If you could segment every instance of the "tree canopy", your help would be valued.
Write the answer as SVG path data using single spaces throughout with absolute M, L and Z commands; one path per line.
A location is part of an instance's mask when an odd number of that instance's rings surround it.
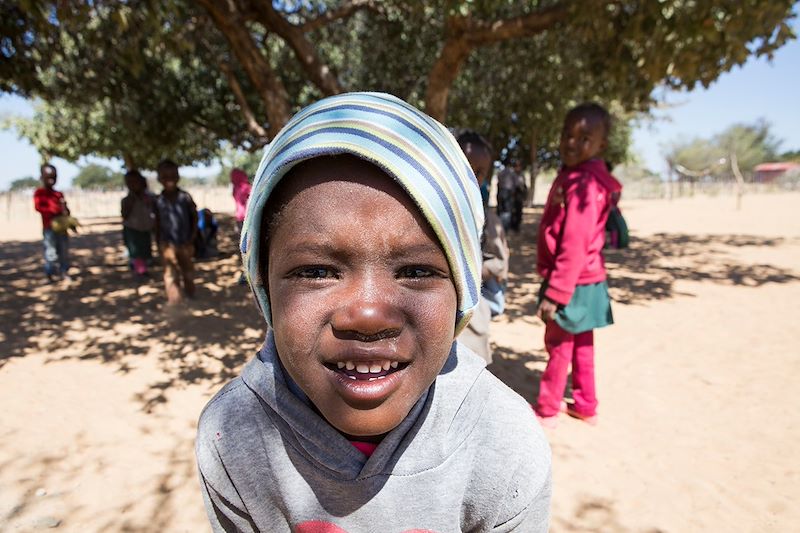
M 83 189 L 106 190 L 114 190 L 124 188 L 124 178 L 121 173 L 113 171 L 107 167 L 92 163 L 81 168 L 71 183 L 75 187 Z
M 38 188 L 41 184 L 40 180 L 36 178 L 28 176 L 16 179 L 11 182 L 9 186 L 9 190 L 10 192 L 27 189 L 33 189 Z
M 595 100 L 612 108 L 623 123 L 628 113 L 647 111 L 653 103 L 653 89 L 662 84 L 675 89 L 706 85 L 752 55 L 769 55 L 794 36 L 788 22 L 792 17 L 792 0 L 533 0 L 383 0 L 202 0 L 25 1 L 0 0 L 0 90 L 42 100 L 36 116 L 18 129 L 46 155 L 70 158 L 88 154 L 125 159 L 127 165 L 151 167 L 166 154 L 182 164 L 212 159 L 224 145 L 252 150 L 265 144 L 297 109 L 323 96 L 350 90 L 380 90 L 394 93 L 447 124 L 482 131 L 499 147 L 512 137 L 544 158 L 554 150 L 564 112 L 579 101 Z

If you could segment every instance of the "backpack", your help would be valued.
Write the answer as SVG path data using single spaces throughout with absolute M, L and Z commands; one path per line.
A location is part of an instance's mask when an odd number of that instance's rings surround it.
M 628 248 L 629 244 L 629 233 L 627 224 L 621 212 L 617 206 L 612 206 L 605 226 L 606 234 L 606 248 L 610 248 L 621 249 Z

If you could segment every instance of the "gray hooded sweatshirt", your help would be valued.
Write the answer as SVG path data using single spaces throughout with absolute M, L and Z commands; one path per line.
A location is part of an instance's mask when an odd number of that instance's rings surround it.
M 281 369 L 271 334 L 259 354 L 244 367 L 241 376 L 228 383 L 207 405 L 200 417 L 196 451 L 206 509 L 214 531 L 325 533 L 496 532 L 547 532 L 551 491 L 551 459 L 549 447 L 529 405 L 485 369 L 484 360 L 455 342 L 443 370 L 403 422 L 386 436 L 369 459 L 311 408 L 306 397 Z

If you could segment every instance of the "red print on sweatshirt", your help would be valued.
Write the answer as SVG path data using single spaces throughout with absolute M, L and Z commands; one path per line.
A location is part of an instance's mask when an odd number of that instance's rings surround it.
M 323 521 L 304 521 L 296 526 L 294 529 L 294 533 L 348 533 L 347 531 L 331 523 Z M 437 533 L 430 530 L 413 529 L 402 533 Z

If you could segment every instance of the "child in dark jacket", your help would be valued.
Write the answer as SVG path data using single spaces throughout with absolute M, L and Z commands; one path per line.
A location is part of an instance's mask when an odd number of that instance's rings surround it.
M 549 355 L 548 363 L 541 380 L 536 412 L 542 425 L 551 428 L 556 426 L 558 413 L 563 412 L 592 424 L 597 423 L 594 371 L 593 329 L 613 324 L 602 250 L 605 240 L 605 225 L 611 205 L 611 197 L 620 190 L 619 183 L 610 176 L 600 155 L 606 149 L 611 117 L 600 105 L 589 103 L 574 108 L 566 116 L 560 143 L 560 151 L 563 165 L 551 188 L 540 225 L 537 252 L 537 270 L 544 279 L 540 292 L 538 315 L 546 324 L 545 345 Z M 572 367 L 573 406 L 562 402 L 570 362 Z
M 177 164 L 169 160 L 162 160 L 157 167 L 158 180 L 163 187 L 162 193 L 156 198 L 155 207 L 156 222 L 155 227 L 156 240 L 164 263 L 164 279 L 168 305 L 176 305 L 182 302 L 184 293 L 191 298 L 195 294 L 193 255 L 198 229 L 198 216 L 196 206 L 190 194 L 178 187 L 179 173 Z M 181 280 L 183 291 L 181 293 Z

